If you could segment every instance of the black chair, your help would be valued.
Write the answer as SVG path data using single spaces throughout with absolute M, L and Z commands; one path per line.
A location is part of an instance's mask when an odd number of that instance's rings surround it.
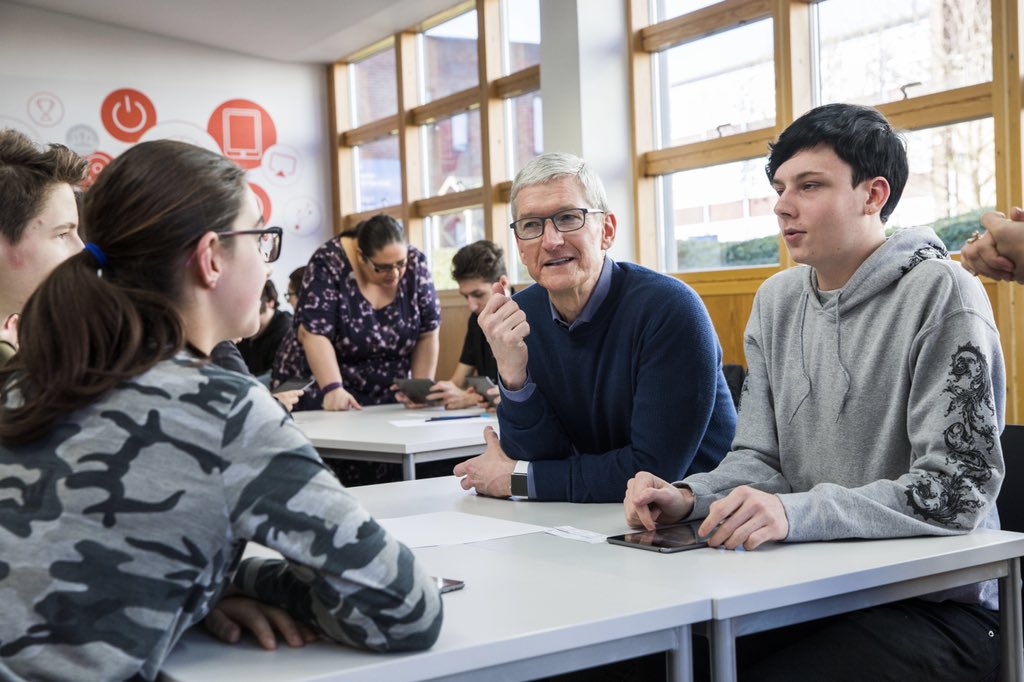
M 746 374 L 746 370 L 744 366 L 737 364 L 723 364 L 722 369 L 728 386 L 736 408 L 738 409 L 740 404 L 740 396 L 743 384 Z
M 1024 532 L 1024 425 L 1007 424 L 1000 438 L 1006 473 L 997 501 L 1001 529 L 1018 532 Z

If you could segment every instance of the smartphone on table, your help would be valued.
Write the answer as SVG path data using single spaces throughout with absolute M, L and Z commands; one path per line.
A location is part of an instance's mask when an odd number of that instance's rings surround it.
M 440 404 L 441 400 L 434 400 L 428 401 L 427 396 L 430 392 L 431 387 L 436 383 L 434 380 L 421 378 L 414 379 L 400 378 L 395 378 L 394 382 L 398 387 L 398 389 L 408 397 L 410 401 L 420 404 L 435 405 Z
M 435 580 L 439 590 L 442 594 L 462 589 L 465 585 L 464 581 L 448 578 L 435 577 Z
M 467 385 L 472 386 L 477 394 L 486 399 L 488 407 L 494 407 L 497 396 L 488 395 L 486 391 L 497 386 L 488 376 L 468 376 L 466 379 Z
M 607 537 L 608 543 L 621 545 L 665 553 L 672 553 L 701 548 L 707 546 L 707 538 L 702 538 L 697 531 L 703 520 L 688 522 L 660 527 L 652 531 L 642 531 Z

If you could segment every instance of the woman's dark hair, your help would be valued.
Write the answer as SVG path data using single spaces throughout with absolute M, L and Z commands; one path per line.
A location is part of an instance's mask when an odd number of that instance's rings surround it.
M 878 110 L 867 106 L 838 103 L 817 106 L 800 117 L 784 130 L 777 142 L 769 145 L 770 155 L 765 170 L 770 182 L 774 180 L 775 173 L 782 164 L 801 151 L 823 145 L 832 149 L 836 155 L 851 167 L 853 187 L 866 180 L 880 176 L 886 179 L 890 187 L 890 195 L 880 214 L 882 222 L 886 222 L 898 203 L 910 175 L 905 142 Z
M 356 238 L 358 248 L 365 257 L 371 258 L 380 250 L 393 243 L 405 243 L 404 231 L 400 223 L 391 216 L 384 214 L 378 214 L 359 223 L 355 228 L 342 232 L 340 236 Z
M 190 248 L 208 231 L 229 232 L 241 209 L 247 186 L 242 169 L 218 154 L 179 141 L 163 140 L 136 144 L 105 168 L 87 194 L 83 211 L 90 238 L 108 262 L 99 270 L 97 257 L 87 249 L 60 264 L 27 301 L 19 323 L 20 352 L 0 370 L 0 405 L 6 405 L 14 391 L 13 407 L 0 407 L 0 442 L 17 444 L 35 441 L 66 415 L 97 400 L 121 382 L 143 372 L 177 352 L 185 343 L 185 329 L 176 308 L 182 295 Z
M 503 250 L 496 244 L 487 240 L 481 240 L 460 248 L 453 258 L 452 265 L 452 276 L 457 283 L 472 279 L 479 279 L 489 283 L 497 282 L 502 276 L 507 274 Z

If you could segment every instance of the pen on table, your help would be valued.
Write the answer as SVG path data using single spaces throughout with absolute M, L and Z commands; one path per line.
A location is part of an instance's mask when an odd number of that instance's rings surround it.
M 425 422 L 444 421 L 465 419 L 476 418 L 483 415 L 459 415 L 457 416 L 439 416 L 427 418 Z

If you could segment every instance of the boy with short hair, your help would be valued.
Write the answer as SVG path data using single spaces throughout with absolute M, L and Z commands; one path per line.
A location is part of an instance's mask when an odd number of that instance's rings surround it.
M 1005 470 L 999 440 L 1004 418 L 1005 370 L 991 307 L 982 286 L 951 259 L 931 228 L 905 229 L 886 239 L 883 226 L 898 201 L 909 174 L 904 142 L 879 112 L 868 107 L 832 103 L 810 111 L 785 130 L 772 148 L 766 174 L 779 196 L 775 211 L 786 246 L 799 266 L 774 275 L 759 288 L 744 338 L 748 372 L 733 449 L 716 469 L 671 484 L 644 471 L 629 482 L 624 505 L 628 522 L 645 528 L 686 518 L 706 518 L 700 529 L 713 546 L 753 549 L 765 542 L 950 535 L 999 526 L 995 502 Z M 987 679 L 997 673 L 999 657 L 996 585 L 992 581 L 741 639 L 737 648 L 741 675 L 756 680 L 795 679 Z

